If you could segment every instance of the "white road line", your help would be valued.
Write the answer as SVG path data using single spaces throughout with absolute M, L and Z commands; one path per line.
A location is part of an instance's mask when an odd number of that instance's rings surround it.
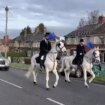
M 62 103 L 61 103 L 50 98 L 45 98 L 48 100 L 59 105 L 66 105 Z
M 15 84 L 2 79 L 0 79 L 0 81 L 4 82 L 8 84 L 21 89 L 22 88 L 24 88 Z

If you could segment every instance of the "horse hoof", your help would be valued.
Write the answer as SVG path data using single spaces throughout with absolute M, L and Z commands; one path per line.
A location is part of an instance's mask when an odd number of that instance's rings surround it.
M 37 82 L 33 82 L 34 85 L 37 85 Z
M 68 81 L 69 85 L 71 82 L 72 81 Z
M 51 88 L 46 88 L 47 91 L 51 90 L 49 89 Z
M 65 82 L 68 82 L 66 79 Z
M 85 85 L 86 88 L 89 88 L 89 86 Z
M 53 88 L 55 88 L 57 87 L 53 85 Z
M 64 80 L 66 81 L 64 82 L 71 83 L 71 81 Z

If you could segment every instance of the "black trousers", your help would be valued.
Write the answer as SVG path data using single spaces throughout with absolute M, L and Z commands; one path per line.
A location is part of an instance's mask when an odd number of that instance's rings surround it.
M 45 68 L 44 62 L 45 62 L 46 57 L 47 53 L 40 52 L 39 55 L 40 62 L 40 66 Z M 43 60 L 42 61 L 41 57 L 44 56 Z

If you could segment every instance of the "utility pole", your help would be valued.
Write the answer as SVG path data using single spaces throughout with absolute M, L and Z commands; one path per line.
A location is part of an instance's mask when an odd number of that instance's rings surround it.
M 6 19 L 5 23 L 6 21 L 5 26 L 5 40 L 4 38 L 5 44 L 5 57 L 7 57 L 7 45 L 8 41 L 7 43 L 8 39 L 6 38 L 8 34 L 7 32 L 8 28 L 8 13 L 9 9 L 7 5 L 5 8 L 6 15 Z

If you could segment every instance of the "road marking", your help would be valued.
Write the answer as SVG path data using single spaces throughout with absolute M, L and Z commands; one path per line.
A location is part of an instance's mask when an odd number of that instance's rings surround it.
M 4 82 L 8 84 L 21 89 L 22 87 L 13 83 L 6 81 L 7 80 L 0 79 L 0 81 Z
M 48 100 L 59 105 L 66 105 L 62 103 L 61 103 L 50 98 L 45 98 Z

